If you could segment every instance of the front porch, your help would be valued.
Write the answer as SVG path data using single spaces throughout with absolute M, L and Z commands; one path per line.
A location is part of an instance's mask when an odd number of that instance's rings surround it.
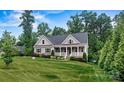
M 83 55 L 84 50 L 84 46 L 73 47 L 67 46 L 69 47 L 54 47 L 55 55 L 56 56 L 65 56 L 72 57 L 70 56 L 77 57 L 82 57 Z

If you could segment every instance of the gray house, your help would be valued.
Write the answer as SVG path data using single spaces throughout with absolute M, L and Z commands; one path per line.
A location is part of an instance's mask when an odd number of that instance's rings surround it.
M 81 33 L 69 34 L 64 35 L 50 36 L 48 37 L 43 35 L 39 37 L 39 39 L 34 46 L 34 53 L 37 54 L 51 55 L 51 51 L 54 51 L 55 55 L 57 56 L 72 57 L 70 56 L 77 57 L 82 57 L 84 52 L 88 55 L 88 33 L 86 32 L 79 32 Z

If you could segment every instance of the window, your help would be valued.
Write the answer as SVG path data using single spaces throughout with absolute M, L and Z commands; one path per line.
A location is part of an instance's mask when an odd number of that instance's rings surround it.
M 55 52 L 60 52 L 60 49 L 59 48 L 55 48 Z
M 43 45 L 45 43 L 43 39 L 42 42 Z
M 77 47 L 73 47 L 72 50 L 72 52 L 77 52 Z
M 41 51 L 41 49 L 37 49 L 36 52 L 40 53 Z
M 74 43 L 73 42 L 70 38 L 69 43 L 70 44 Z
M 84 47 L 80 47 L 80 52 L 84 52 Z
M 61 52 L 66 52 L 66 48 L 61 48 Z
M 46 47 L 45 52 L 50 52 L 50 50 L 51 49 L 47 48 Z

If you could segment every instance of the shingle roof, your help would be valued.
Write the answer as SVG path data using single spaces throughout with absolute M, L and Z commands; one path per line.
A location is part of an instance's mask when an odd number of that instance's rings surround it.
M 79 32 L 81 33 L 76 33 L 71 35 L 73 36 L 81 43 L 88 43 L 88 33 L 86 32 Z
M 47 37 L 52 43 L 56 45 L 60 44 L 65 40 L 68 35 L 69 34 L 64 34 L 66 35 L 60 35 Z M 79 32 L 81 33 L 70 34 L 73 36 L 81 43 L 88 43 L 88 33 L 86 32 Z

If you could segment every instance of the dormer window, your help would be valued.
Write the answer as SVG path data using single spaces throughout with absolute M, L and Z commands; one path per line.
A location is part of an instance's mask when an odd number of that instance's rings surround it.
M 70 44 L 74 43 L 73 42 L 70 38 L 69 43 Z
M 45 43 L 43 39 L 42 42 L 43 45 Z

